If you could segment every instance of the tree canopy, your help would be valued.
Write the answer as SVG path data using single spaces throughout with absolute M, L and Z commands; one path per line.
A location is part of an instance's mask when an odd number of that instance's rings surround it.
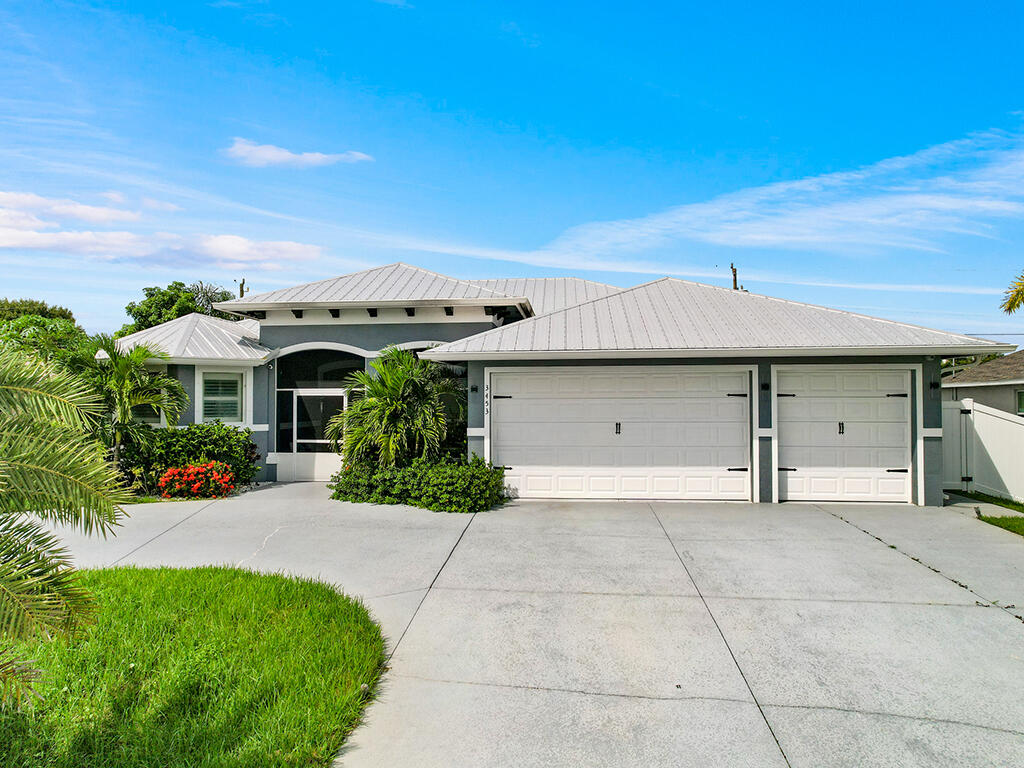
M 66 361 L 77 353 L 88 341 L 88 335 L 71 320 L 55 317 L 46 317 L 38 315 L 24 315 L 7 321 L 0 321 L 0 347 L 33 353 L 48 360 Z
M 130 302 L 125 309 L 134 322 L 123 326 L 115 335 L 120 337 L 146 329 L 191 313 L 199 313 L 236 321 L 237 317 L 213 309 L 213 303 L 233 299 L 233 294 L 220 286 L 199 282 L 187 285 L 180 281 L 175 281 L 166 287 L 151 286 L 143 289 L 144 299 L 138 302 Z
M 22 316 L 29 315 L 67 320 L 73 324 L 75 320 L 71 311 L 65 307 L 48 304 L 44 301 L 32 299 L 16 299 L 0 298 L 0 322 L 3 322 L 16 319 Z

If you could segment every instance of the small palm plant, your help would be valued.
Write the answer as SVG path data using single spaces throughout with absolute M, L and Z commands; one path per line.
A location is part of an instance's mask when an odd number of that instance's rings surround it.
M 1024 272 L 1014 279 L 1005 292 L 1001 308 L 1006 314 L 1012 314 L 1018 311 L 1024 304 Z
M 418 359 L 413 352 L 392 347 L 383 351 L 374 364 L 375 372 L 354 371 L 346 382 L 350 403 L 348 409 L 335 415 L 328 424 L 326 434 L 336 450 L 341 450 L 347 461 L 375 462 L 382 466 L 403 466 L 415 458 L 435 459 L 439 457 L 450 427 L 463 413 L 462 386 L 450 368 L 435 362 Z
M 91 619 L 94 605 L 89 594 L 79 586 L 68 552 L 48 528 L 52 523 L 106 535 L 123 514 L 120 504 L 127 500 L 114 467 L 105 460 L 103 446 L 88 437 L 88 433 L 105 408 L 102 400 L 88 384 L 65 369 L 21 352 L 0 349 L 0 703 L 19 702 L 31 693 L 31 684 L 39 672 L 17 655 L 11 640 L 71 633 Z
M 94 337 L 72 364 L 73 368 L 80 371 L 95 386 L 106 404 L 106 411 L 99 423 L 101 436 L 111 449 L 114 465 L 118 463 L 122 446 L 126 439 L 145 444 L 152 434 L 136 416 L 139 409 L 148 408 L 164 414 L 169 422 L 175 422 L 188 403 L 187 395 L 179 381 L 173 377 L 147 368 L 149 361 L 168 358 L 163 352 L 141 344 L 125 350 L 112 336 L 101 334 Z

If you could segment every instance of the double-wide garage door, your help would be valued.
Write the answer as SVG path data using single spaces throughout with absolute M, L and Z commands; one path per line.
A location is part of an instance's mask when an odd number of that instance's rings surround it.
M 664 368 L 654 371 L 579 368 L 572 371 L 494 372 L 490 378 L 490 459 L 496 464 L 505 465 L 507 481 L 522 497 L 577 498 L 751 499 L 751 443 L 750 372 Z

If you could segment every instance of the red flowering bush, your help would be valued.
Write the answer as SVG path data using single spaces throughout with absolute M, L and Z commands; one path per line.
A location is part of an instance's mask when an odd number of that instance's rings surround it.
M 170 468 L 162 476 L 158 482 L 160 493 L 165 498 L 222 498 L 235 490 L 234 476 L 229 466 L 223 462 L 211 461 L 203 464 L 192 464 L 182 467 Z

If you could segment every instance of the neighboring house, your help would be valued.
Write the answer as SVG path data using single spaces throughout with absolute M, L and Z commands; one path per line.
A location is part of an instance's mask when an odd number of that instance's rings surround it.
M 1024 416 L 1024 349 L 960 371 L 956 375 L 943 379 L 942 384 L 943 400 L 950 401 L 972 398 L 975 402 L 1013 414 Z
M 172 355 L 167 370 L 185 383 L 194 405 L 182 421 L 218 419 L 251 427 L 265 459 L 264 480 L 326 479 L 340 464 L 322 433 L 328 418 L 345 407 L 344 381 L 350 370 L 369 369 L 381 349 L 394 344 L 468 369 L 469 451 L 507 467 L 508 481 L 523 497 L 851 501 L 871 500 L 939 504 L 942 481 L 940 358 L 1012 350 L 1010 345 L 667 277 L 626 290 L 576 278 L 463 281 L 399 263 L 344 276 L 219 303 L 216 308 L 245 317 L 245 326 L 191 315 L 121 340 L 154 343 Z

